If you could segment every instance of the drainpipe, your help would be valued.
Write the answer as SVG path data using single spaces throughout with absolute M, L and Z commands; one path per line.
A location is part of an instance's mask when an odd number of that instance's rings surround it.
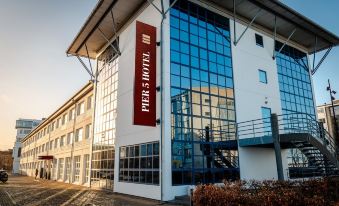
M 163 143 L 164 131 L 163 126 L 164 128 L 163 117 L 163 70 L 164 65 L 163 60 L 163 24 L 166 17 L 163 0 L 161 0 L 161 4 L 162 14 L 161 12 L 162 17 L 160 27 L 160 105 L 160 141 L 159 139 L 160 147 L 160 166 L 161 164 L 160 173 L 160 182 L 161 196 L 160 200 L 163 201 Z
M 97 61 L 96 71 L 93 84 L 94 82 L 93 88 L 94 86 L 93 104 L 92 121 L 92 130 L 90 146 L 89 163 L 89 186 L 91 189 L 91 183 L 92 169 L 92 165 L 93 147 L 94 141 L 95 123 L 95 119 L 96 105 L 97 99 L 96 101 L 97 95 L 97 91 L 98 73 L 98 63 Z
M 72 142 L 71 155 L 70 164 L 69 179 L 69 183 L 71 183 L 72 177 L 73 166 L 74 152 L 75 137 L 76 133 L 75 128 L 76 124 L 77 108 L 77 101 L 74 99 L 72 99 L 74 106 L 74 110 L 73 127 L 73 133 Z M 64 165 L 65 164 L 64 168 L 65 166 L 67 167 L 66 163 L 67 158 L 67 156 L 65 160 L 65 161 Z M 67 172 L 67 169 L 66 167 L 66 169 L 66 170 L 63 170 Z

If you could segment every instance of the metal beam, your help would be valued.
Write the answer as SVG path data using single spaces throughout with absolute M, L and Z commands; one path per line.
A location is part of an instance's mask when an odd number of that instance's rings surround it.
M 114 43 L 110 43 L 110 41 L 99 27 L 98 30 L 101 35 L 107 42 L 108 44 L 109 42 L 110 46 L 114 49 L 112 50 L 116 50 L 115 51 L 118 55 L 122 55 L 121 54 L 118 48 L 117 48 L 112 44 Z
M 88 73 L 90 76 L 92 80 L 94 77 L 93 73 L 91 73 L 91 72 L 81 58 L 77 55 L 78 56 L 76 56 L 85 69 Z
M 174 0 L 169 7 L 165 12 L 165 16 L 169 11 L 175 4 L 178 0 Z
M 230 38 L 229 38 L 222 33 L 215 25 L 214 27 L 218 32 L 221 36 L 222 36 L 230 43 L 231 42 Z
M 315 73 L 319 68 L 330 52 L 333 47 L 332 44 L 327 50 L 323 56 L 320 60 L 316 67 L 312 70 L 311 74 L 314 75 Z
M 242 33 L 239 38 L 240 39 L 236 39 L 236 36 L 235 38 L 234 45 L 236 46 L 239 42 L 248 29 L 253 23 L 261 11 L 261 9 L 259 9 L 251 21 L 247 26 L 246 28 Z
M 87 56 L 89 63 L 92 75 L 93 73 L 94 75 L 92 65 L 89 57 L 89 53 L 88 50 L 87 45 L 85 42 L 85 47 L 87 55 Z
M 296 30 L 296 27 L 291 33 L 288 38 L 281 47 L 278 52 L 279 54 L 281 51 L 289 41 L 291 37 L 292 37 Z M 274 57 L 275 59 L 276 55 L 276 53 Z
M 315 61 L 316 53 L 317 49 L 316 51 L 317 43 L 317 37 L 315 34 L 315 43 L 313 57 L 313 63 L 312 72 L 314 70 L 315 66 Z
M 273 52 L 273 56 L 272 54 L 273 61 L 275 58 L 275 52 L 276 40 L 276 36 L 277 22 L 277 18 L 275 14 L 274 23 L 274 37 Z
M 94 27 L 92 29 L 88 34 L 84 40 L 79 46 L 76 50 L 75 53 L 78 53 L 79 51 L 87 41 L 90 37 L 95 31 L 99 26 L 103 20 L 107 15 L 109 11 L 111 11 L 115 4 L 116 4 L 117 0 L 114 0 L 110 5 L 109 7 L 101 17 Z M 100 1 L 99 4 L 100 4 L 104 1 Z
M 114 38 L 117 43 L 117 48 L 118 46 L 117 50 L 118 48 L 119 53 L 121 53 L 120 49 L 119 45 L 120 47 L 119 43 L 119 39 L 117 34 L 117 30 L 115 26 L 116 25 L 115 22 L 114 17 L 112 9 L 111 12 L 109 13 L 111 13 L 113 25 L 114 35 L 115 38 Z
M 160 10 L 153 2 L 153 0 L 147 0 L 157 11 L 158 9 L 158 11 L 161 15 L 165 15 L 164 14 L 163 10 Z

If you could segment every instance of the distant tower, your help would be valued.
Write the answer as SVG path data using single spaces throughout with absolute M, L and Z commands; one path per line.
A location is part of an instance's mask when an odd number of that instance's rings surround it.
M 16 124 L 15 128 L 17 131 L 16 138 L 13 149 L 13 155 L 12 153 L 13 159 L 13 174 L 19 174 L 20 167 L 21 147 L 21 139 L 23 138 L 32 131 L 35 127 L 39 125 L 39 124 L 42 120 L 27 119 L 23 119 L 19 118 L 21 119 L 16 120 Z

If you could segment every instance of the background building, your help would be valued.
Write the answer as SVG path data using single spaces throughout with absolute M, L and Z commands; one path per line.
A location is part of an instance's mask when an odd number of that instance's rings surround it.
M 71 183 L 89 185 L 89 179 L 90 157 L 92 134 L 93 97 L 93 84 L 90 82 L 79 91 L 52 114 L 42 122 L 24 138 L 22 140 L 22 156 L 20 160 L 20 173 L 25 175 L 34 176 L 37 168 L 38 169 L 40 178 L 44 178 Z
M 335 129 L 335 123 L 333 115 L 333 111 L 331 103 L 327 104 L 326 104 L 318 106 L 317 107 L 318 120 L 323 123 L 324 128 L 330 133 L 332 137 L 334 137 L 336 136 Z M 339 100 L 334 100 L 334 109 L 337 121 L 337 128 L 339 128 Z
M 0 151 L 0 169 L 3 169 L 7 171 L 11 171 L 13 166 L 12 150 L 11 149 L 7 151 Z
M 13 164 L 12 173 L 14 174 L 18 174 L 19 172 L 20 163 L 21 151 L 21 140 L 33 130 L 42 120 L 25 119 L 21 119 L 21 118 L 17 120 L 16 119 L 16 124 L 15 128 L 17 131 L 16 139 L 14 144 L 12 158 L 13 156 Z

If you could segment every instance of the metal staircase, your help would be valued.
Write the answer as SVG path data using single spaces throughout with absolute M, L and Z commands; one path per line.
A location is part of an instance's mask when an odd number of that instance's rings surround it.
M 215 132 L 214 135 L 210 135 L 210 131 L 209 127 L 205 127 L 205 134 L 202 136 L 201 141 L 205 143 L 201 144 L 200 148 L 202 152 L 206 157 L 207 161 L 207 167 L 209 168 L 213 167 L 213 165 L 217 168 L 230 169 L 234 169 L 239 170 L 238 160 L 238 156 L 234 151 L 238 150 L 238 145 L 237 140 L 233 139 L 227 140 L 219 138 L 217 137 L 221 135 L 219 133 L 218 136 Z
M 219 168 L 238 168 L 238 157 L 231 154 L 227 151 L 223 151 L 218 149 L 215 149 L 214 152 L 214 165 Z
M 279 142 L 282 149 L 297 149 L 300 153 L 306 157 L 307 162 L 293 160 L 293 155 L 292 160 L 289 165 L 289 174 L 290 178 L 308 177 L 315 176 L 326 176 L 339 174 L 338 165 L 338 153 L 333 138 L 322 128 L 314 117 L 307 114 L 297 113 L 292 113 L 290 114 L 278 115 L 277 121 Z M 271 118 L 264 118 L 238 123 L 238 132 L 239 146 L 246 147 L 273 147 L 272 126 Z

